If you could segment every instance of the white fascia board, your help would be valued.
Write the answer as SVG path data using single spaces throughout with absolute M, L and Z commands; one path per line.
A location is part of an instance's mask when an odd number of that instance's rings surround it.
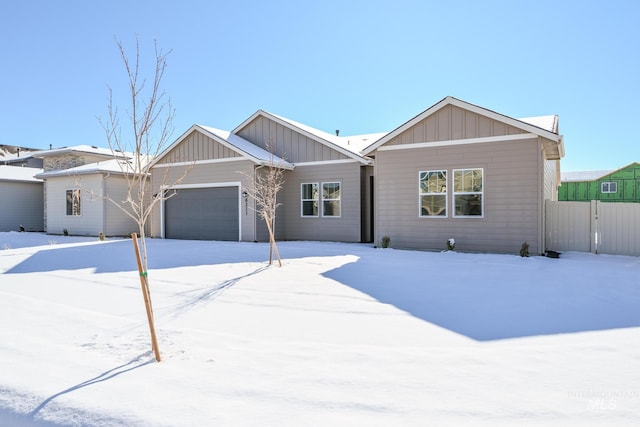
M 279 124 L 289 129 L 305 136 L 345 155 L 355 160 L 364 164 L 368 164 L 367 160 L 357 154 L 343 148 L 338 145 L 319 136 L 309 132 L 292 124 L 287 121 L 280 118 L 263 110 L 259 110 L 233 130 L 232 133 L 236 134 L 244 127 L 259 116 L 262 116 Z
M 532 139 L 537 139 L 539 136 L 532 133 L 527 133 L 523 134 L 519 134 L 477 138 L 453 140 L 438 141 L 407 144 L 393 145 L 380 147 L 377 151 L 387 151 L 409 149 L 428 148 L 461 145 L 484 143 Z
M 338 164 L 351 163 L 360 163 L 357 159 L 341 159 L 339 160 L 316 161 L 308 162 L 300 162 L 294 163 L 295 167 L 314 166 L 318 166 Z M 367 164 L 371 164 L 370 160 Z
M 161 185 L 160 188 L 161 190 L 176 189 L 191 189 L 204 188 L 227 187 L 241 187 L 242 183 L 239 181 L 232 181 L 230 182 L 212 182 L 208 183 L 188 184 L 165 185 Z
M 414 126 L 414 125 L 448 105 L 453 105 L 500 122 L 519 128 L 542 137 L 556 142 L 560 141 L 561 136 L 521 121 L 469 103 L 450 96 L 447 97 L 430 107 L 426 110 L 403 124 L 370 146 L 364 149 L 362 154 L 367 155 L 374 151 L 395 137 Z

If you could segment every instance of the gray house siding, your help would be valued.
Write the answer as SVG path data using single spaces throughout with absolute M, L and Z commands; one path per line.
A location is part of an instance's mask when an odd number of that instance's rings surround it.
M 186 162 L 192 162 L 205 160 L 209 160 L 233 158 L 241 158 L 241 155 L 229 148 L 198 131 L 194 130 L 180 143 L 163 156 L 158 164 L 168 164 Z
M 346 155 L 335 150 L 328 146 L 272 120 L 260 116 L 255 119 L 239 130 L 238 135 L 256 145 L 268 150 L 267 144 L 271 144 L 273 152 L 280 157 L 292 163 L 297 163 L 338 160 L 349 159 Z
M 392 139 L 385 144 L 386 146 L 395 145 L 427 142 L 444 141 L 521 134 L 527 132 L 504 123 L 452 105 L 447 105 Z
M 283 204 L 279 209 L 278 214 L 282 216 L 283 238 L 287 240 L 310 240 L 356 242 L 361 242 L 361 163 L 353 162 L 317 165 L 313 166 L 298 166 L 295 170 L 286 172 L 284 186 L 281 199 Z M 321 183 L 324 182 L 340 182 L 341 204 L 341 217 L 323 217 L 321 213 L 316 217 L 303 217 L 301 213 L 301 183 Z
M 108 236 L 128 236 L 133 232 L 139 233 L 137 222 L 123 212 L 121 208 L 108 200 L 104 200 L 104 207 L 105 211 L 103 232 Z M 128 192 L 128 188 L 126 178 L 122 176 L 112 175 L 102 181 L 108 197 L 117 202 L 122 206 L 127 206 L 121 202 L 126 200 Z
M 2 198 L 2 209 L 0 209 L 0 231 L 19 231 L 20 225 L 24 226 L 26 230 L 39 231 L 44 231 L 44 226 L 43 213 L 44 209 L 43 200 L 43 182 L 28 182 L 0 181 L 0 194 Z
M 384 235 L 390 236 L 392 247 L 444 250 L 448 238 L 455 238 L 457 250 L 517 253 L 523 242 L 528 241 L 532 253 L 542 252 L 540 222 L 542 215 L 541 185 L 542 177 L 540 146 L 537 139 L 533 139 L 438 147 L 392 150 L 377 150 L 376 155 L 376 242 Z M 452 218 L 453 196 L 450 189 L 453 169 L 482 168 L 484 172 L 483 188 L 484 210 L 482 218 Z M 448 170 L 448 214 L 446 218 L 419 216 L 419 171 Z
M 247 177 L 254 173 L 254 162 L 240 158 L 232 158 L 227 160 L 211 163 L 166 166 L 162 167 L 155 166 L 152 170 L 152 194 L 156 194 L 161 191 L 161 187 L 166 187 L 175 182 L 187 172 L 183 180 L 176 185 L 177 189 L 223 187 L 236 186 L 240 193 L 248 184 L 251 180 Z M 256 241 L 256 215 L 253 202 L 249 200 L 240 200 L 239 218 L 241 241 Z M 154 210 L 151 222 L 151 236 L 156 237 L 164 237 L 164 228 L 163 207 L 160 203 Z

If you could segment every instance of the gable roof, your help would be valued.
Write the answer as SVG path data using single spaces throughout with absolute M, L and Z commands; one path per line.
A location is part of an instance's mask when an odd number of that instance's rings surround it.
M 617 169 L 603 170 L 581 171 L 561 172 L 561 182 L 576 182 L 595 181 L 617 172 L 627 168 L 631 166 L 636 165 L 640 166 L 640 163 L 636 162 L 633 162 L 629 164 Z
M 64 147 L 54 149 L 37 151 L 32 153 L 33 157 L 41 158 L 46 157 L 72 153 L 81 153 L 112 158 L 116 156 L 128 157 L 128 154 L 120 153 L 109 148 L 101 148 L 96 146 L 82 145 L 76 145 L 78 146 Z
M 370 134 L 350 136 L 338 136 L 272 113 L 267 112 L 263 110 L 258 110 L 251 116 L 244 121 L 231 132 L 235 134 L 255 119 L 261 116 L 280 124 L 290 129 L 324 145 L 364 164 L 369 164 L 369 160 L 364 157 L 362 153 L 362 149 L 384 134 Z
M 493 111 L 450 96 L 448 96 L 440 101 L 401 125 L 397 128 L 364 149 L 363 154 L 369 154 L 395 137 L 446 106 L 451 105 L 473 112 L 492 119 L 529 132 L 556 143 L 558 154 L 558 159 L 564 155 L 563 137 L 558 134 L 558 123 L 557 116 L 549 116 L 533 117 L 522 119 L 516 119 Z
M 273 163 L 275 166 L 286 169 L 293 169 L 294 165 L 260 147 L 229 131 L 222 130 L 207 126 L 194 124 L 173 143 L 159 156 L 152 162 L 151 167 L 157 164 L 161 159 L 190 135 L 193 131 L 197 131 L 239 154 L 243 157 L 259 165 L 269 165 Z
M 113 159 L 86 164 L 67 169 L 53 170 L 37 174 L 36 177 L 44 179 L 53 177 L 98 174 L 116 174 L 123 175 L 126 173 L 134 174 L 132 167 L 126 166 L 131 164 L 131 160 L 127 159 Z

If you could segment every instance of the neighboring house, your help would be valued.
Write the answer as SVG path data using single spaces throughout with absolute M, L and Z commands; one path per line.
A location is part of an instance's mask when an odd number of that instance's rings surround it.
M 0 231 L 43 231 L 44 227 L 43 218 L 43 181 L 33 177 L 42 171 L 42 169 L 0 165 L 0 197 L 2 201 L 0 212 Z
M 558 200 L 563 201 L 587 201 L 596 200 L 608 202 L 621 202 L 640 203 L 640 163 L 635 162 L 621 168 L 614 170 L 584 171 L 582 172 L 563 172 L 561 185 L 558 191 Z
M 558 116 L 515 119 L 451 97 L 447 97 L 390 133 L 348 136 L 330 134 L 279 116 L 259 110 L 230 132 L 194 125 L 159 156 L 152 169 L 152 192 L 167 191 L 173 195 L 155 211 L 151 234 L 158 237 L 258 241 L 267 240 L 266 230 L 255 213 L 251 201 L 242 198 L 250 176 L 273 159 L 285 169 L 284 186 L 279 195 L 281 206 L 277 211 L 276 238 L 286 240 L 329 240 L 349 242 L 376 242 L 388 234 L 394 247 L 429 249 L 444 249 L 447 239 L 454 237 L 460 250 L 518 253 L 523 242 L 528 241 L 532 253 L 544 252 L 544 204 L 546 199 L 555 200 L 560 179 L 560 158 L 564 155 L 563 138 L 558 134 Z M 186 178 L 175 187 L 169 184 L 188 171 Z
M 20 166 L 34 168 L 43 168 L 43 163 L 42 159 L 36 158 L 33 154 L 39 150 L 23 147 L 0 144 L 0 165 Z
M 137 223 L 106 198 L 124 202 L 128 191 L 127 181 L 123 172 L 127 168 L 128 157 L 120 153 L 115 153 L 118 159 L 114 159 L 114 153 L 109 149 L 83 145 L 42 151 L 34 154 L 44 160 L 44 171 L 36 176 L 45 182 L 44 194 L 46 231 L 50 234 L 62 234 L 66 231 L 73 235 L 98 236 L 101 232 L 108 236 L 123 236 L 137 230 Z

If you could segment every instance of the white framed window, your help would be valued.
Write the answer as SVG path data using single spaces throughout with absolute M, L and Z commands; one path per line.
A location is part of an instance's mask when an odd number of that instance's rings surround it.
M 79 216 L 81 213 L 81 196 L 80 189 L 75 189 L 71 190 L 66 190 L 66 216 Z
M 419 192 L 419 217 L 426 217 L 447 218 L 448 199 L 447 184 L 447 170 L 432 170 L 430 171 L 420 171 L 418 184 Z
M 601 192 L 604 193 L 617 193 L 617 182 L 602 182 L 601 185 Z
M 476 168 L 472 169 L 453 169 L 453 198 L 454 208 L 453 217 L 469 217 L 482 218 L 484 214 L 484 199 L 483 194 L 484 190 L 483 179 L 483 168 Z
M 319 185 L 316 181 L 315 183 L 301 183 L 301 217 L 319 217 Z
M 341 217 L 341 182 L 322 182 L 322 217 Z

